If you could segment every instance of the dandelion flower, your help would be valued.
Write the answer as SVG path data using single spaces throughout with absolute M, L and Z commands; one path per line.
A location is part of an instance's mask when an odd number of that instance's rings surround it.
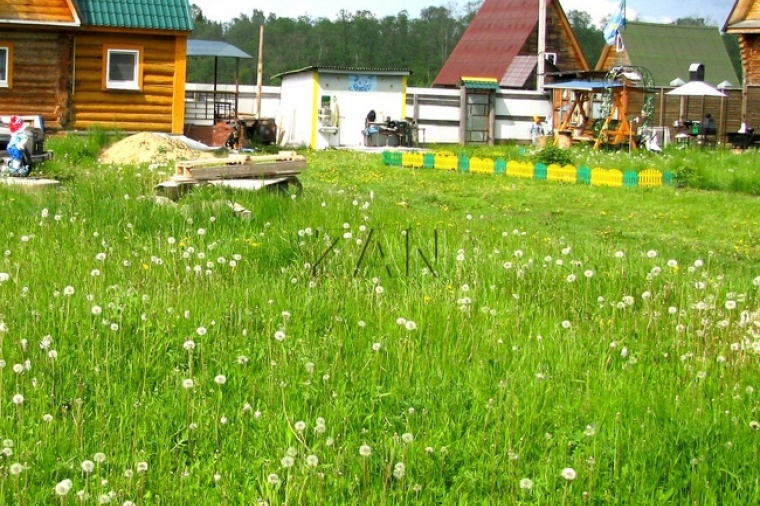
M 572 323 L 568 320 L 565 320 L 561 322 L 561 326 L 565 329 L 569 329 L 572 327 Z
M 224 385 L 226 382 L 227 381 L 226 376 L 220 374 L 220 375 L 215 376 L 214 381 L 216 384 L 220 385 Z
M 294 460 L 292 456 L 286 455 L 286 456 L 282 458 L 280 462 L 282 467 L 287 469 L 293 467 L 294 463 Z
M 189 378 L 187 378 L 183 380 L 182 383 L 183 388 L 187 389 L 191 389 L 194 387 L 194 383 L 193 379 Z
M 756 421 L 757 420 L 753 420 L 749 423 L 749 427 L 754 430 L 760 430 L 760 422 Z
M 394 478 L 399 479 L 399 480 L 405 477 L 406 473 L 406 468 L 404 463 L 400 462 L 399 462 L 394 465 L 394 467 L 393 474 Z
M 13 404 L 14 404 L 18 406 L 24 403 L 24 396 L 20 394 L 15 394 L 12 399 Z
M 572 468 L 567 467 L 569 468 L 565 468 L 561 471 L 561 475 L 565 480 L 570 481 L 576 479 L 577 475 L 576 471 Z
M 294 425 L 295 430 L 300 433 L 303 432 L 306 428 L 306 423 L 303 421 L 297 421 Z
M 91 473 L 94 471 L 95 465 L 93 461 L 89 460 L 84 460 L 81 464 L 81 469 L 86 473 Z
M 412 331 L 416 329 L 417 327 L 415 322 L 414 321 L 408 320 L 404 325 L 407 330 Z
M 183 348 L 188 351 L 194 350 L 196 345 L 196 343 L 192 340 L 188 340 L 183 343 Z
M 523 490 L 531 490 L 533 487 L 533 482 L 531 479 L 527 478 L 522 478 L 519 483 L 520 488 Z
M 271 485 L 276 485 L 280 483 L 280 478 L 276 473 L 272 473 L 267 476 L 267 482 Z
M 70 296 L 74 294 L 75 292 L 75 290 L 73 286 L 66 286 L 63 290 L 63 294 L 66 296 Z
M 55 485 L 55 493 L 59 496 L 63 496 L 67 495 L 70 491 L 73 485 L 72 481 L 69 479 L 65 479 Z
M 319 464 L 319 460 L 317 456 L 312 454 L 306 457 L 306 464 L 311 467 L 315 467 Z
M 406 443 L 410 443 L 413 442 L 414 438 L 413 434 L 408 432 L 404 433 L 403 433 L 401 437 L 402 441 Z
M 93 460 L 97 463 L 104 463 L 106 459 L 106 455 L 102 452 L 98 452 L 93 455 Z
M 143 473 L 147 471 L 149 467 L 148 463 L 144 461 L 137 462 L 136 469 L 138 473 Z
M 647 250 L 646 256 L 649 258 L 653 258 L 657 257 L 657 251 L 655 250 L 649 250 L 648 252 Z
M 380 342 L 376 342 L 372 344 L 372 350 L 376 352 L 380 350 L 382 345 L 381 344 Z
M 371 447 L 365 444 L 366 445 L 361 445 L 359 449 L 359 454 L 364 457 L 367 457 L 371 455 L 372 451 Z
M 274 333 L 274 339 L 278 341 L 278 342 L 282 342 L 284 341 L 286 337 L 285 333 L 281 330 L 279 330 Z
M 11 276 L 7 273 L 5 272 L 0 272 L 0 283 L 9 281 L 10 277 Z
M 203 336 L 207 334 L 207 330 L 206 328 L 201 326 L 196 329 L 196 332 L 198 336 Z

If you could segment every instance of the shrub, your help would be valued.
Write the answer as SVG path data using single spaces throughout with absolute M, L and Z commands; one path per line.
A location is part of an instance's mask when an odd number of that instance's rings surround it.
M 545 148 L 537 152 L 535 158 L 535 162 L 543 163 L 548 166 L 552 164 L 557 164 L 561 166 L 574 164 L 569 150 L 560 148 L 553 146 L 546 146 Z

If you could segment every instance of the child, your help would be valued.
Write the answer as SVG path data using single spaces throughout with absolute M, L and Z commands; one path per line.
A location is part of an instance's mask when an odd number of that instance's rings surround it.
M 23 119 L 17 116 L 12 116 L 10 120 L 10 128 L 11 136 L 6 149 L 11 158 L 8 168 L 9 175 L 17 177 L 24 177 L 28 176 L 31 170 L 32 162 L 30 154 L 26 146 L 29 140 L 29 138 L 25 132 L 25 125 Z
M 534 116 L 534 122 L 531 126 L 530 133 L 531 141 L 534 146 L 538 146 L 538 137 L 545 135 L 544 127 L 541 123 L 541 120 L 539 116 Z

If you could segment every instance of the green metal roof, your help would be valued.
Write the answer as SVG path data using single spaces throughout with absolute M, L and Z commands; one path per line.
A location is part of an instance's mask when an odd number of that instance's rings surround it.
M 663 24 L 656 24 L 628 21 L 620 33 L 631 65 L 644 67 L 650 71 L 655 81 L 655 86 L 668 86 L 671 81 L 678 77 L 685 81 L 689 81 L 689 68 L 691 64 L 700 63 L 705 66 L 705 81 L 715 85 L 727 79 L 735 88 L 741 85 L 717 27 L 686 26 Z
M 193 31 L 193 20 L 188 0 L 75 0 L 82 17 L 83 25 L 140 29 L 153 29 L 179 31 Z
M 495 78 L 462 77 L 461 80 L 463 86 L 467 89 L 499 90 L 499 84 Z

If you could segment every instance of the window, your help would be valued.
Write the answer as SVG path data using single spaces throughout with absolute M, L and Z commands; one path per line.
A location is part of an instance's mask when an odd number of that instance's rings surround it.
M 105 48 L 105 58 L 104 87 L 110 90 L 142 90 L 142 48 Z
M 11 68 L 13 56 L 13 47 L 9 44 L 0 42 L 0 88 L 10 88 L 12 83 L 12 75 Z

